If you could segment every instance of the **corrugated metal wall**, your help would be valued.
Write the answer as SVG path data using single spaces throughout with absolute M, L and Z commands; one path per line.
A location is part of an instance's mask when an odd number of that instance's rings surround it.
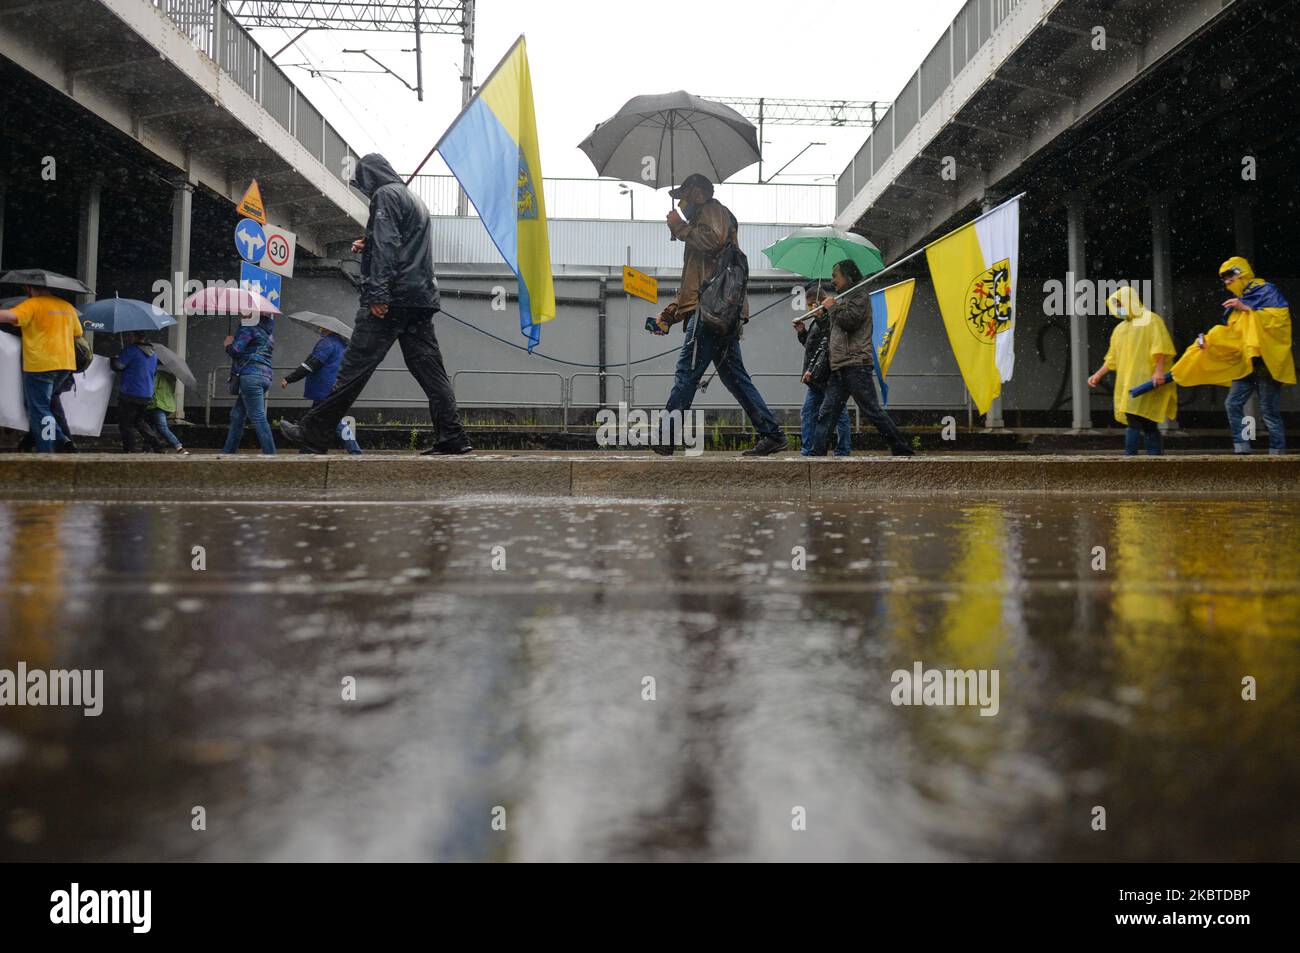
M 552 262 L 557 267 L 619 267 L 625 264 L 628 246 L 632 247 L 632 264 L 639 269 L 681 269 L 683 249 L 682 243 L 669 241 L 664 223 L 601 220 L 553 219 L 548 222 Z M 500 264 L 500 255 L 478 218 L 435 217 L 434 257 L 440 268 L 458 264 Z M 740 228 L 741 247 L 749 259 L 751 272 L 757 274 L 771 269 L 761 250 L 790 233 L 790 225 L 743 224 Z

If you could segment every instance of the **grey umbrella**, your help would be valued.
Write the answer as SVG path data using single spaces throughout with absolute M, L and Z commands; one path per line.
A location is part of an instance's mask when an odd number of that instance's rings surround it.
M 80 293 L 92 294 L 93 290 L 77 279 L 42 269 L 21 269 L 7 272 L 0 279 L 0 284 L 27 285 L 51 289 L 65 290 Z
M 716 184 L 760 159 L 756 128 L 738 112 L 723 104 L 678 91 L 666 94 L 639 96 L 629 100 L 615 116 L 597 126 L 579 146 L 594 165 L 599 175 L 634 180 L 658 189 L 679 184 L 687 175 L 700 172 Z
M 308 311 L 302 311 L 287 316 L 291 320 L 309 327 L 325 329 L 339 335 L 349 341 L 353 333 L 352 328 L 337 318 Z
M 172 350 L 163 345 L 155 343 L 152 347 L 161 365 L 186 387 L 193 389 L 197 388 L 196 379 L 185 361 Z

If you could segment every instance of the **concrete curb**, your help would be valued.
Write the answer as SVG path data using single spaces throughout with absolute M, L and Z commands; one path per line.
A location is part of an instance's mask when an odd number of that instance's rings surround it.
M 1222 496 L 1262 498 L 1300 494 L 1300 456 L 1168 456 L 1156 459 L 1109 456 L 957 455 L 894 458 L 883 456 L 812 460 L 791 455 L 757 460 L 721 454 L 663 459 L 643 454 L 564 454 L 478 455 L 450 458 L 368 455 L 362 458 L 293 456 L 175 457 L 115 454 L 67 456 L 0 455 L 0 498 L 129 498 L 159 500 L 243 497 L 261 499 L 440 499 L 482 495 L 697 500 L 827 500 L 876 499 L 907 495 L 960 495 L 977 500 L 1009 495 L 1091 495 L 1111 497 Z

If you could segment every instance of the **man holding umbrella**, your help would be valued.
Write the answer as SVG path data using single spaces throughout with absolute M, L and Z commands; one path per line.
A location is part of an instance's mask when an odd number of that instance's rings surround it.
M 0 310 L 0 322 L 17 325 L 22 331 L 23 386 L 30 433 L 37 453 L 53 453 L 56 443 L 71 443 L 70 434 L 64 433 L 54 412 L 53 402 L 77 367 L 73 340 L 84 334 L 74 306 L 53 295 L 43 286 L 23 285 L 28 298 L 8 310 Z
M 667 223 L 673 238 L 682 241 L 684 248 L 683 274 L 677 296 L 653 322 L 654 333 L 666 334 L 674 324 L 685 323 L 686 331 L 666 409 L 670 412 L 689 410 L 699 384 L 710 363 L 714 364 L 719 378 L 743 408 L 761 439 L 742 455 L 765 456 L 787 448 L 787 439 L 753 383 L 741 357 L 739 333 L 721 339 L 694 321 L 702 284 L 713 276 L 719 256 L 728 242 L 737 242 L 738 225 L 733 214 L 713 197 L 713 184 L 702 174 L 693 173 L 669 194 L 680 203 L 668 214 Z M 652 446 L 656 453 L 671 455 L 674 443 L 665 441 Z M 748 305 L 746 301 L 741 322 L 748 320 Z

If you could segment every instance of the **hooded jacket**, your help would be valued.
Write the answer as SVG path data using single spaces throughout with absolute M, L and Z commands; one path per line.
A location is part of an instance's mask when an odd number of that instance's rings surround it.
M 438 309 L 440 301 L 433 270 L 432 225 L 428 210 L 417 196 L 409 190 L 387 160 L 381 154 L 371 153 L 358 161 L 351 185 L 368 198 L 370 203 L 361 268 L 362 283 L 361 302 L 363 306 L 373 304 Z
M 1153 375 L 1157 356 L 1164 355 L 1166 372 L 1176 354 L 1172 340 L 1161 317 L 1146 308 L 1132 287 L 1122 286 L 1107 299 L 1108 310 L 1119 322 L 1112 333 L 1104 364 L 1116 373 L 1114 391 L 1114 418 L 1127 426 L 1129 413 L 1159 422 L 1177 417 L 1177 392 L 1175 385 L 1167 384 L 1134 398 L 1129 395 L 1130 389 L 1150 381 Z
M 1245 258 L 1234 256 L 1220 265 L 1220 274 L 1235 268 L 1239 274 L 1227 285 L 1228 291 L 1248 307 L 1246 311 L 1233 310 L 1227 317 L 1227 323 L 1239 330 L 1244 346 L 1244 355 L 1248 359 L 1261 358 L 1274 380 L 1284 384 L 1294 384 L 1297 380 L 1292 350 L 1289 304 L 1276 286 L 1256 276 L 1251 265 Z
M 119 355 L 111 360 L 111 367 L 119 373 L 119 392 L 125 396 L 147 400 L 153 398 L 157 358 L 150 343 L 132 343 L 123 348 Z

